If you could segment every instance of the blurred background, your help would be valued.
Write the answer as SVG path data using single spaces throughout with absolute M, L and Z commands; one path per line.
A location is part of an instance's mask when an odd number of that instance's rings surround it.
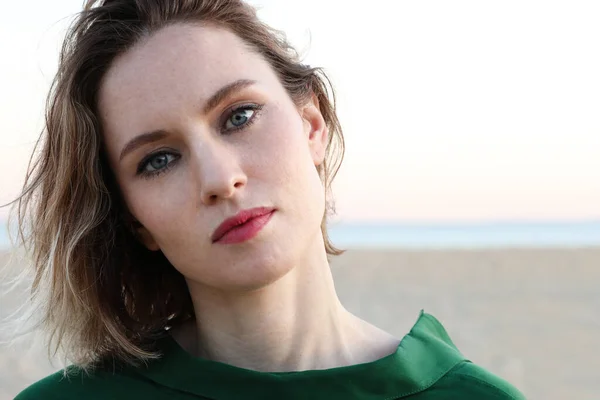
M 286 32 L 309 65 L 325 67 L 337 90 L 338 107 L 347 145 L 346 157 L 334 185 L 337 214 L 331 220 L 333 242 L 349 251 L 331 262 L 342 301 L 356 314 L 401 337 L 409 331 L 422 308 L 439 318 L 465 356 L 513 383 L 531 399 L 600 399 L 600 124 L 600 3 L 595 0 L 419 1 L 254 0 L 264 21 Z M 5 17 L 0 29 L 0 202 L 6 204 L 18 195 L 33 146 L 43 126 L 44 101 L 56 67 L 61 38 L 82 0 L 65 0 L 20 2 L 0 0 Z M 39 338 L 29 337 L 12 346 L 0 346 L 0 399 L 10 399 L 26 386 L 61 367 L 49 364 Z M 10 245 L 7 233 L 8 207 L 0 208 L 0 263 L 18 273 L 28 264 Z M 27 295 L 0 290 L 0 318 L 8 316 Z

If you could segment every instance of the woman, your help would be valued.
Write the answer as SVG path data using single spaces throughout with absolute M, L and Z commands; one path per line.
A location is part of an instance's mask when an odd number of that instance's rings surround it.
M 22 392 L 16 399 L 380 399 L 522 399 L 522 395 L 508 383 L 464 359 L 436 319 L 422 312 L 411 332 L 400 340 L 346 311 L 337 298 L 327 258 L 341 253 L 327 238 L 326 220 L 330 185 L 342 158 L 343 138 L 324 73 L 302 64 L 282 36 L 259 21 L 251 7 L 238 0 L 90 0 L 66 39 L 48 107 L 46 136 L 41 154 L 30 174 L 18 206 L 21 225 L 28 219 L 30 236 L 23 239 L 34 252 L 36 275 L 34 290 L 44 305 L 44 324 L 50 330 L 52 347 L 67 354 L 73 366 L 39 381 Z

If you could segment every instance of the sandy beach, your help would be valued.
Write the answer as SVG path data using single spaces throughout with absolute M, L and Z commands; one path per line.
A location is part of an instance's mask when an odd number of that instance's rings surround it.
M 331 262 L 337 289 L 343 303 L 353 312 L 399 337 L 404 336 L 414 323 L 421 309 L 437 317 L 445 326 L 456 344 L 466 357 L 508 380 L 524 392 L 530 400 L 600 399 L 600 259 L 600 248 L 581 249 L 525 249 L 438 251 L 365 251 L 351 250 Z M 40 343 L 26 341 L 10 348 L 0 347 L 0 400 L 11 399 L 24 387 L 57 369 L 49 364 Z M 9 314 L 23 299 L 14 294 L 7 296 L 3 291 L 0 295 L 0 318 Z M 0 255 L 0 263 L 5 264 L 9 255 Z

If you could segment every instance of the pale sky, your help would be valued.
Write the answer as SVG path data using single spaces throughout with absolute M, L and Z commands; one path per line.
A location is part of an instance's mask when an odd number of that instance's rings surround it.
M 508 0 L 492 2 L 479 0 L 429 1 L 372 0 L 368 2 L 321 0 L 256 0 L 251 3 L 264 5 L 260 15 L 273 26 L 284 30 L 306 56 L 306 63 L 325 67 L 336 85 L 341 122 L 345 130 L 347 154 L 335 187 L 339 218 L 346 220 L 463 221 L 541 219 L 600 219 L 600 1 Z M 18 193 L 33 144 L 42 126 L 45 96 L 55 68 L 61 35 L 71 14 L 79 10 L 82 0 L 63 0 L 24 2 L 1 0 L 4 18 L 0 31 L 0 203 L 6 203 Z M 6 217 L 6 209 L 0 209 L 0 218 Z

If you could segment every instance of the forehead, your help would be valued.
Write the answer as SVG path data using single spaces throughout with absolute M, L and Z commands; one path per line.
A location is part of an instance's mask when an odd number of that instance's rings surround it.
M 115 59 L 103 80 L 100 87 L 99 105 L 101 117 L 108 130 L 116 125 L 120 128 L 133 123 L 139 130 L 140 117 L 149 123 L 148 118 L 168 115 L 169 111 L 186 111 L 181 107 L 192 107 L 196 110 L 202 106 L 202 102 L 223 86 L 239 79 L 250 79 L 266 85 L 273 84 L 278 81 L 274 73 L 267 62 L 234 34 L 222 28 L 187 24 L 176 24 L 164 28 L 139 42 L 132 48 Z
M 241 73 L 252 71 L 262 59 L 247 46 L 239 37 L 227 30 L 220 28 L 188 24 L 175 24 L 166 27 L 139 42 L 115 60 L 105 77 L 102 90 L 107 94 L 115 94 L 122 91 L 124 85 L 131 89 L 138 87 L 155 85 L 168 87 L 181 81 L 192 76 L 202 78 L 204 84 L 209 85 L 217 79 L 235 78 Z

